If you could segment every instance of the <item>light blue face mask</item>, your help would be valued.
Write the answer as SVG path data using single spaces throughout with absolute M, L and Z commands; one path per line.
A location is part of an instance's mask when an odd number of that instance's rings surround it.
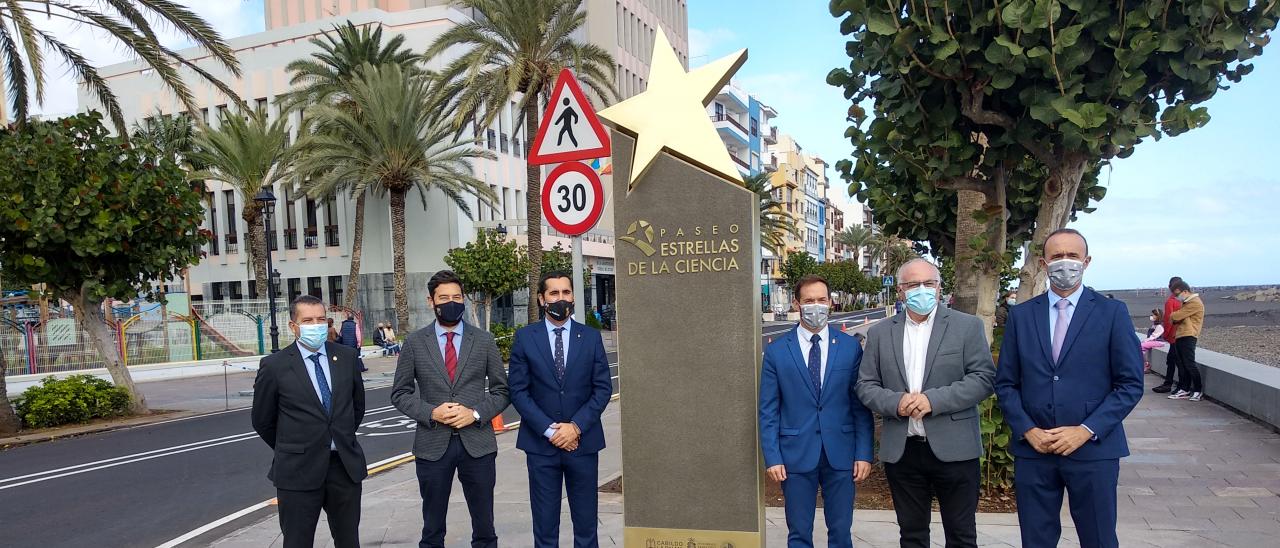
M 312 349 L 318 349 L 326 342 L 328 334 L 328 326 L 324 324 L 305 324 L 300 326 L 298 340 L 306 347 Z
M 906 292 L 906 302 L 907 306 L 911 311 L 921 315 L 927 315 L 936 307 L 937 301 L 937 289 L 921 286 Z

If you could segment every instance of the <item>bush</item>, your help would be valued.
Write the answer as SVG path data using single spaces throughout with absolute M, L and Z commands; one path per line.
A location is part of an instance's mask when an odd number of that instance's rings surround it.
M 590 312 L 586 312 L 586 318 L 585 325 L 594 329 L 599 330 L 603 330 L 602 324 L 596 318 L 594 314 Z
M 522 326 L 510 327 L 503 324 L 491 324 L 490 331 L 493 336 L 502 356 L 503 362 L 509 362 L 511 349 L 514 339 L 514 332 Z
M 979 404 L 979 413 L 984 453 L 981 460 L 981 486 L 985 489 L 1012 489 L 1014 459 L 1009 450 L 1013 439 L 1011 428 L 1005 420 L 994 395 Z M 993 332 L 992 352 L 994 361 L 998 363 L 999 351 L 1004 329 L 998 326 Z
M 128 392 L 102 379 L 89 375 L 73 375 L 63 379 L 46 377 L 40 385 L 29 388 L 15 402 L 16 411 L 27 428 L 44 428 L 75 423 L 82 423 L 97 418 L 114 417 L 126 414 L 130 401 Z

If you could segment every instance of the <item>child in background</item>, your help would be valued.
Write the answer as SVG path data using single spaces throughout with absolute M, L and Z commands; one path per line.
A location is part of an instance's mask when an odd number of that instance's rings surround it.
M 1153 309 L 1149 318 L 1152 324 L 1147 331 L 1147 338 L 1141 342 L 1141 346 L 1144 358 L 1144 373 L 1151 373 L 1150 358 L 1152 349 L 1165 347 L 1168 344 L 1163 340 L 1164 330 L 1162 323 L 1162 312 L 1158 309 Z

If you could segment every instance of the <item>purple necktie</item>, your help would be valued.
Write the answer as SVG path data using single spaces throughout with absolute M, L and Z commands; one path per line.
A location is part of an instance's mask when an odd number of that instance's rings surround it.
M 1054 362 L 1057 363 L 1069 326 L 1068 308 L 1071 304 L 1069 300 L 1065 299 L 1061 299 L 1055 304 L 1057 311 L 1057 316 L 1055 324 L 1052 342 L 1052 354 Z

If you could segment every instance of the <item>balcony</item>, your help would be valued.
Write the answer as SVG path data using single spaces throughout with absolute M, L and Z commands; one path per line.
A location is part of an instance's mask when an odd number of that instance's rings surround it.
M 234 234 L 225 234 L 225 249 L 226 253 L 231 254 L 238 253 L 238 236 Z
M 731 154 L 730 156 L 734 162 L 736 164 L 742 169 L 746 171 L 748 174 L 751 172 L 751 168 L 750 164 L 734 155 Z
M 328 247 L 337 247 L 340 245 L 339 234 L 339 229 L 338 225 L 328 225 L 325 227 L 326 243 Z
M 285 231 L 285 237 L 286 249 L 295 250 L 298 248 L 298 241 L 296 228 L 290 227 Z
M 315 249 L 319 247 L 318 236 L 318 232 L 316 227 L 308 227 L 305 234 L 304 243 L 306 249 Z
M 713 122 L 718 131 L 725 133 L 745 144 L 749 144 L 748 131 L 744 126 L 732 117 L 721 112 L 711 116 Z
M 764 133 L 763 138 L 764 142 L 770 145 L 777 144 L 777 130 L 776 126 L 770 126 L 768 132 Z
M 776 172 L 778 168 L 776 156 L 771 158 L 770 162 L 762 164 L 764 171 L 772 173 L 772 172 Z

